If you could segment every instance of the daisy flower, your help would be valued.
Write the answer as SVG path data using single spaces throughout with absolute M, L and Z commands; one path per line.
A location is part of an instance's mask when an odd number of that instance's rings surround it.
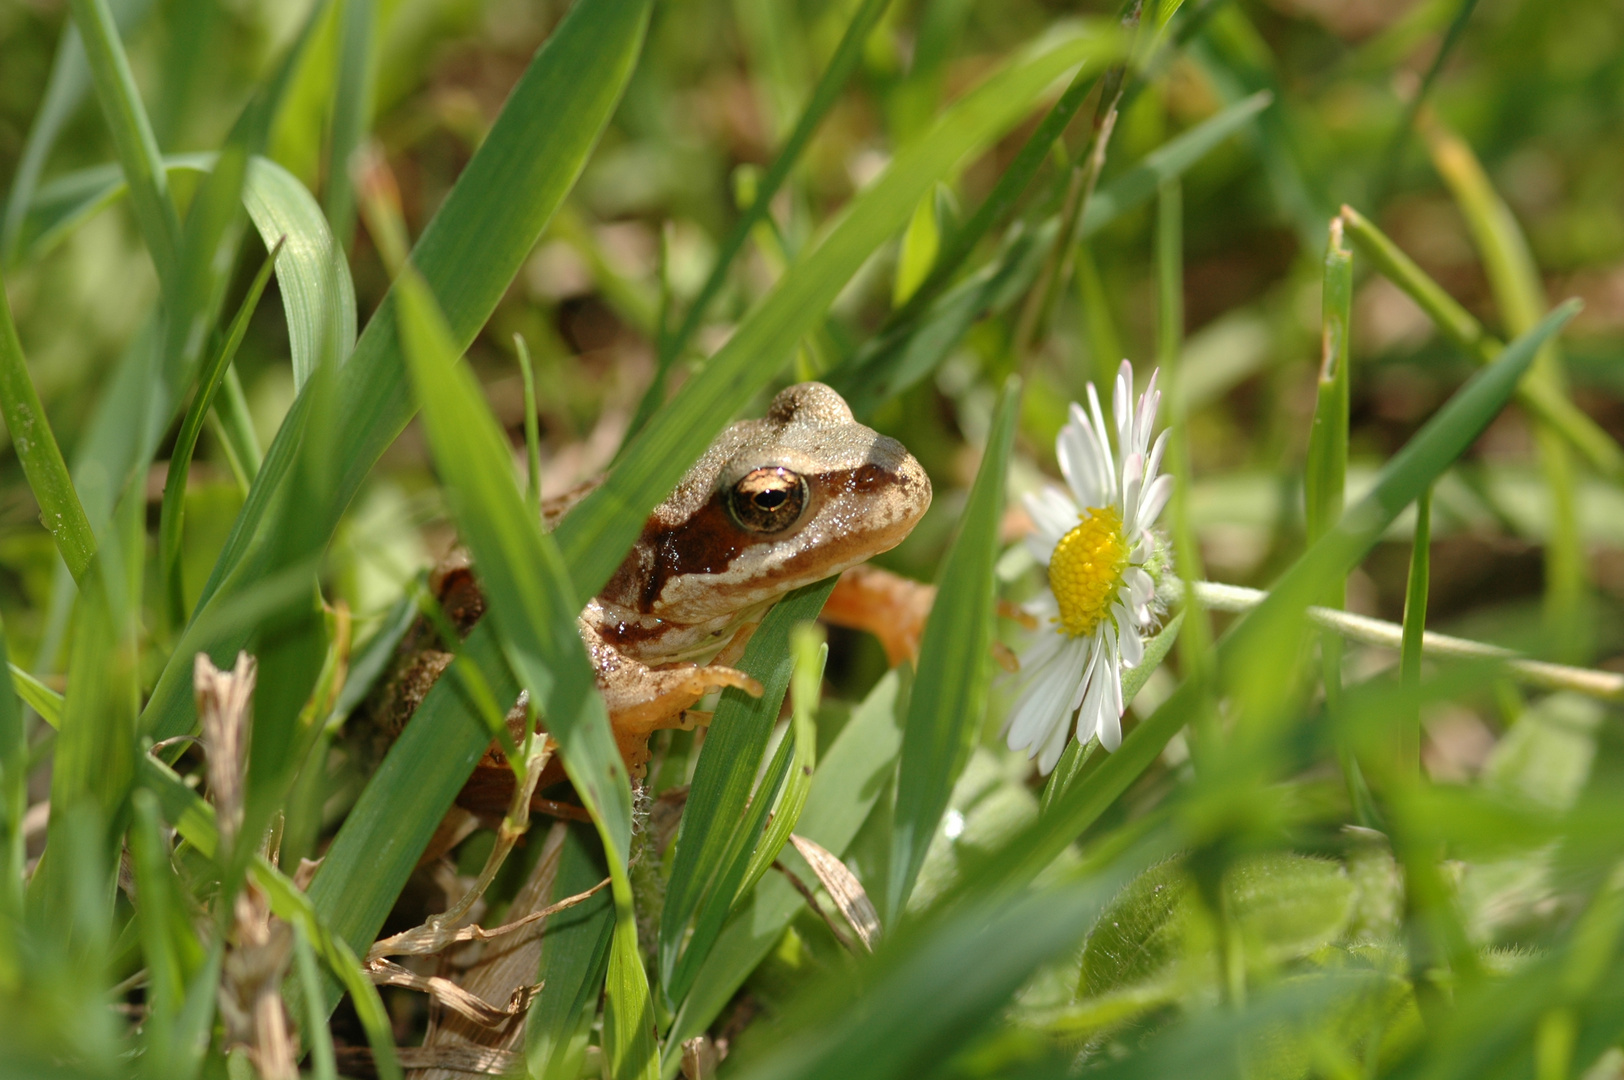
M 1028 609 L 1048 624 L 1021 658 L 1021 690 L 1003 728 L 1009 748 L 1037 757 L 1041 773 L 1049 774 L 1060 757 L 1074 725 L 1080 742 L 1095 736 L 1108 751 L 1121 745 L 1122 669 L 1142 662 L 1145 637 L 1160 615 L 1154 576 L 1166 565 L 1165 545 L 1152 528 L 1171 494 L 1172 476 L 1158 476 L 1167 433 L 1149 445 L 1160 397 L 1154 376 L 1134 407 L 1132 365 L 1124 359 L 1115 382 L 1113 405 L 1118 458 L 1114 455 L 1095 385 L 1087 386 L 1088 412 L 1075 402 L 1057 440 L 1057 458 L 1069 490 L 1050 488 L 1024 499 L 1036 530 L 1025 540 L 1034 556 L 1047 567 L 1048 590 Z

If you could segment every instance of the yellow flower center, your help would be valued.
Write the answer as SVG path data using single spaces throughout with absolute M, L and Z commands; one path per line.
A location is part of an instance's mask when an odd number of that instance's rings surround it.
M 1122 583 L 1122 575 L 1128 565 L 1129 552 L 1118 511 L 1111 507 L 1089 509 L 1080 516 L 1080 523 L 1061 538 L 1053 552 L 1049 567 L 1049 583 L 1060 609 L 1058 631 L 1074 637 L 1091 634 L 1107 613 Z

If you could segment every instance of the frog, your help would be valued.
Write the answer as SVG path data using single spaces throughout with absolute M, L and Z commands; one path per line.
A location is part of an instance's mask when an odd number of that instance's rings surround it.
M 666 498 L 648 515 L 636 541 L 608 582 L 585 606 L 576 621 L 621 754 L 634 780 L 647 771 L 650 736 L 662 729 L 692 727 L 709 719 L 692 708 L 712 692 L 733 688 L 759 697 L 761 684 L 733 666 L 769 608 L 793 590 L 850 571 L 906 539 L 931 504 L 929 475 L 901 443 L 858 422 L 840 393 L 820 382 L 802 382 L 779 391 L 762 418 L 735 422 L 719 434 Z M 418 625 L 402 647 L 411 660 L 395 675 L 385 696 L 385 728 L 398 729 L 452 659 L 434 640 L 433 626 Z M 429 585 L 447 621 L 464 634 L 484 613 L 484 600 L 466 550 L 455 549 L 432 572 Z M 882 609 L 891 593 L 871 574 L 853 573 L 836 588 L 845 624 L 884 630 L 893 624 Z M 501 802 L 501 792 L 476 793 L 504 763 L 494 744 L 459 802 L 471 807 Z M 555 523 L 597 485 L 593 481 L 547 503 L 543 523 Z M 508 722 L 524 724 L 525 709 L 517 705 Z M 865 608 L 864 595 L 876 597 L 880 610 Z M 562 778 L 555 761 L 550 776 Z

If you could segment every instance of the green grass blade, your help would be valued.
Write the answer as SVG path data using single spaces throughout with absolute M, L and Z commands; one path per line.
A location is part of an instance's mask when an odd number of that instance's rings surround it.
M 1082 234 L 1085 238 L 1093 235 L 1125 213 L 1150 200 L 1163 182 L 1179 177 L 1227 139 L 1247 127 L 1274 99 L 1270 91 L 1259 91 L 1228 106 L 1220 112 L 1171 140 L 1146 156 L 1141 162 L 1095 191 L 1083 213 Z
M 96 551 L 96 539 L 29 373 L 4 288 L 0 280 L 0 407 L 13 445 L 40 509 L 41 521 L 52 536 L 63 559 L 76 580 L 83 578 Z
M 315 1080 L 337 1080 L 334 1046 L 326 1015 L 321 1006 L 323 989 L 317 961 L 309 940 L 302 927 L 295 925 L 294 930 L 294 971 L 298 980 L 306 1010 L 301 1020 L 300 1032 L 309 1049 L 310 1071 Z
M 514 341 L 522 378 L 525 413 L 524 420 L 527 466 L 525 494 L 533 516 L 541 516 L 541 475 L 542 471 L 536 389 L 532 362 L 528 347 L 522 335 L 514 334 Z
M 2 627 L 0 629 L 0 676 L 0 876 L 0 916 L 10 919 L 20 918 L 23 911 L 23 893 L 27 855 L 24 821 L 29 799 L 28 785 L 29 757 L 28 735 L 18 693 L 13 687 L 22 681 L 6 674 L 14 668 L 7 659 L 8 652 Z M 9 948 L 6 943 L 0 941 L 0 965 Z
M 1418 694 L 1421 678 L 1422 650 L 1429 595 L 1432 491 L 1430 487 L 1416 500 L 1417 516 L 1406 588 L 1400 668 L 1402 686 Z M 1417 705 L 1406 710 L 1399 740 L 1397 762 L 1403 776 L 1415 778 L 1420 777 L 1420 711 Z
M 403 1080 L 388 1017 L 376 988 L 365 975 L 354 949 L 321 919 L 312 895 L 303 891 L 264 858 L 256 855 L 249 868 L 255 884 L 265 895 L 273 913 L 305 935 L 315 951 L 351 998 L 372 1050 L 380 1077 Z M 139 765 L 140 785 L 155 796 L 165 819 L 193 847 L 207 859 L 217 859 L 219 838 L 214 810 L 174 772 L 151 756 L 143 756 Z M 284 991 L 293 994 L 294 987 L 287 987 Z
M 304 185 L 282 166 L 258 156 L 251 163 L 242 198 L 267 250 L 282 244 L 276 260 L 276 273 L 286 315 L 295 384 L 301 388 L 324 357 L 343 361 L 355 346 L 357 319 L 354 289 L 346 258 L 321 209 Z
M 864 44 L 891 0 L 864 0 L 853 14 L 835 52 L 786 141 L 764 175 L 758 181 L 755 195 L 718 249 L 716 260 L 707 278 L 677 329 L 666 336 L 662 322 L 655 376 L 640 402 L 628 431 L 628 441 L 638 433 L 663 402 L 670 369 L 687 348 L 709 308 L 725 284 L 734 261 L 755 228 L 767 214 L 774 196 L 791 172 L 817 128 L 838 97 L 861 58 Z
M 1307 534 L 1310 544 L 1324 534 L 1342 514 L 1347 462 L 1350 388 L 1349 351 L 1352 292 L 1352 257 L 1343 244 L 1343 229 L 1340 219 L 1332 219 L 1323 270 L 1321 360 L 1318 374 L 1316 406 L 1311 428 L 1305 476 Z M 1344 590 L 1332 587 L 1339 595 Z
M 1345 248 L 1341 218 L 1331 219 L 1322 272 L 1322 334 L 1316 398 L 1305 467 L 1305 513 L 1307 540 L 1312 545 L 1333 526 L 1343 511 L 1348 452 L 1351 364 L 1352 254 Z M 1342 690 L 1342 642 L 1340 636 L 1326 631 L 1320 635 L 1322 674 L 1328 709 L 1338 708 Z M 1360 823 L 1369 826 L 1374 822 L 1360 768 L 1349 746 L 1342 745 L 1338 754 L 1350 800 Z M 1328 582 L 1321 603 L 1339 610 L 1346 604 L 1346 579 L 1339 576 Z
M 617 903 L 616 921 L 611 943 L 605 987 L 603 1038 L 608 1063 L 608 1075 L 615 1080 L 660 1080 L 660 1060 L 653 1008 L 638 942 L 635 916 L 629 903 Z
M 328 157 L 328 173 L 323 205 L 327 219 L 342 250 L 349 247 L 355 226 L 356 206 L 349 165 L 353 155 L 365 136 L 372 109 L 372 83 L 376 66 L 374 29 L 378 18 L 375 0 L 342 0 L 339 12 L 340 42 L 335 53 L 336 67 L 332 105 L 332 126 Z
M 1318 597 L 1326 582 L 1351 570 L 1397 515 L 1462 454 L 1509 399 L 1540 347 L 1576 314 L 1578 303 L 1571 301 L 1558 308 L 1531 333 L 1516 340 L 1492 366 L 1479 373 L 1455 394 L 1386 465 L 1372 490 L 1285 573 L 1267 600 L 1232 627 L 1218 645 L 1219 670 L 1233 679 L 1247 675 L 1275 682 L 1277 671 L 1251 672 L 1246 665 L 1251 653 L 1272 642 L 1293 640 L 1302 611 Z M 1101 815 L 1149 765 L 1190 718 L 1205 690 L 1187 680 L 1082 783 L 1075 785 L 1039 822 L 1009 844 L 985 877 L 1008 889 L 1032 878 Z M 1254 696 L 1267 695 L 1270 690 L 1251 686 L 1240 688 Z
M 730 852 L 753 850 L 760 834 L 759 821 L 752 830 L 745 818 L 752 787 L 793 674 L 794 658 L 789 646 L 793 627 L 817 617 L 835 584 L 833 578 L 794 591 L 773 607 L 749 641 L 736 667 L 761 682 L 765 691 L 758 699 L 732 688 L 723 691 L 698 760 L 678 834 L 661 917 L 660 968 L 668 996 L 679 1000 L 685 989 L 677 978 L 679 953 L 689 924 L 707 893 L 724 914 L 731 906 L 745 867 L 728 883 L 721 877 L 732 864 Z
M 738 895 L 742 896 L 752 890 L 772 866 L 788 842 L 804 809 L 815 773 L 817 737 L 816 716 L 828 652 L 823 632 L 815 623 L 798 626 L 792 638 L 792 652 L 795 666 L 792 678 L 793 708 L 790 731 L 785 738 L 793 747 L 787 778 L 769 824 L 751 857 Z
M 1472 234 L 1508 333 L 1514 336 L 1529 331 L 1546 312 L 1544 286 L 1527 243 L 1510 209 L 1495 190 L 1468 144 L 1434 122 L 1426 132 L 1436 168 L 1450 188 Z M 1568 446 L 1548 423 L 1541 423 L 1536 435 L 1549 503 L 1547 541 L 1545 551 L 1545 619 L 1559 656 L 1580 663 L 1590 651 L 1590 634 L 1585 631 L 1588 584 L 1587 560 L 1579 533 L 1576 480 Z M 1565 376 L 1559 347 L 1553 341 L 1540 353 L 1526 381 L 1541 386 L 1551 397 L 1565 397 Z
M 665 989 L 672 1001 L 680 1001 L 688 991 L 730 914 L 736 910 L 781 853 L 803 810 L 816 766 L 816 728 L 806 702 L 816 702 L 817 680 L 821 680 L 826 648 L 812 647 L 808 656 L 798 640 L 812 624 L 800 623 L 796 628 L 789 655 L 796 665 L 792 679 L 800 693 L 791 724 L 755 790 L 741 824 L 733 830 L 720 870 L 699 903 L 692 931 Z M 815 681 L 809 691 L 804 685 L 810 672 Z
M 167 179 L 148 117 L 143 106 L 107 0 L 70 0 L 73 20 L 82 38 L 91 78 L 125 176 L 130 183 L 134 213 L 167 295 L 175 289 L 181 230 L 178 214 L 169 194 Z
M 823 758 L 795 832 L 838 854 L 843 853 L 872 811 L 893 772 L 902 737 L 898 700 L 904 672 L 893 668 L 857 708 Z M 801 896 L 787 882 L 769 874 L 725 927 L 676 1015 L 666 1041 L 664 1075 L 673 1075 L 684 1041 L 707 1029 L 782 935 L 784 929 L 804 905 Z M 796 853 L 786 850 L 781 857 L 806 882 L 814 879 L 811 871 Z
M 173 931 L 177 923 L 182 930 L 190 932 L 184 913 L 177 908 L 168 842 L 163 837 L 158 800 L 148 791 L 138 789 L 133 795 L 134 820 L 127 840 L 139 903 L 137 909 L 142 955 L 148 976 L 145 998 L 149 1011 L 144 1033 L 146 1074 L 154 1077 L 175 1076 L 181 1049 L 175 1040 L 174 1023 L 183 1007 L 188 981 L 181 946 Z
M 1007 212 L 1031 178 L 1016 182 L 1022 168 L 1036 170 L 1054 138 L 1036 146 L 1047 125 L 1073 113 L 1093 83 L 1081 76 L 1054 107 L 974 216 L 946 239 L 931 275 L 880 333 L 825 379 L 845 395 L 858 416 L 869 415 L 879 404 L 922 379 L 950 354 L 976 319 L 1013 301 L 1028 289 L 1059 229 L 1053 221 L 1010 237 L 990 265 L 948 290 L 945 285 L 985 232 Z M 1158 148 L 1135 167 L 1094 191 L 1083 214 L 1083 234 L 1091 236 L 1145 202 L 1160 184 L 1176 178 L 1242 128 L 1270 101 L 1267 93 L 1259 93 L 1232 106 Z M 1120 358 L 1120 350 L 1105 352 L 1108 365 Z
M 12 182 L 0 228 L 0 267 L 11 268 L 17 265 L 23 248 L 22 227 L 50 154 L 62 132 L 73 118 L 91 84 L 82 39 L 70 23 L 60 36 L 43 97 L 28 132 Z M 152 0 L 114 0 L 110 5 L 120 32 L 128 34 L 144 19 L 152 5 Z
M 602 697 L 596 691 L 593 671 L 575 624 L 581 607 L 555 544 L 528 509 L 514 480 L 511 451 L 471 372 L 457 365 L 460 357 L 424 283 L 409 272 L 397 281 L 400 333 L 431 448 L 459 534 L 472 553 L 498 634 L 510 663 L 546 720 L 548 732 L 559 743 L 565 766 L 579 796 L 598 822 L 612 869 L 623 873 L 630 843 L 631 807 L 625 768 L 611 733 Z
M 548 988 L 533 1001 L 526 1023 L 525 1052 L 530 1075 L 540 1080 L 574 1080 L 579 1076 L 605 975 L 615 922 L 612 898 L 601 892 L 574 908 L 550 917 L 537 980 Z M 551 901 L 555 902 L 589 889 L 603 879 L 604 867 L 594 841 L 581 826 L 571 826 L 561 855 Z
M 170 457 L 160 513 L 159 542 L 160 590 L 172 628 L 184 627 L 187 615 L 180 570 L 181 546 L 187 478 L 193 453 L 204 422 L 226 370 L 230 366 L 269 279 L 280 244 L 280 240 L 265 261 L 251 284 L 216 354 L 199 376 L 197 389 L 184 417 Z
M 60 728 L 64 697 L 15 664 L 8 664 L 8 669 L 17 694 L 28 706 L 36 711 L 52 728 Z
M 579 594 L 593 595 L 601 588 L 631 545 L 648 510 L 662 500 L 725 423 L 779 372 L 802 337 L 817 326 L 836 296 L 877 246 L 902 228 L 922 195 L 974 152 L 1008 129 L 1060 75 L 1114 47 L 1114 38 L 1074 32 L 1050 36 L 991 75 L 944 114 L 930 131 L 898 153 L 884 173 L 848 205 L 841 218 L 818 246 L 799 261 L 705 367 L 635 439 L 607 480 L 565 518 L 558 528 L 559 543 L 572 569 Z
M 642 43 L 651 0 L 584 0 L 576 4 L 535 56 L 498 119 L 414 249 L 412 261 L 439 302 L 459 351 L 472 341 L 582 168 L 625 84 Z M 330 535 L 353 494 L 412 413 L 392 298 L 387 298 L 339 372 L 338 428 L 327 469 L 331 480 L 324 505 L 291 504 L 278 498 L 297 452 L 295 437 L 286 425 L 271 448 L 202 597 L 195 620 L 213 606 L 230 604 L 230 590 L 219 594 L 224 581 L 241 589 L 275 559 L 277 540 L 293 515 Z M 172 663 L 163 672 L 146 709 L 147 725 L 156 732 L 177 735 L 191 726 L 188 674 Z M 211 640 L 189 631 L 178 654 L 206 647 L 227 653 L 240 642 L 229 639 Z M 289 417 L 308 410 L 307 395 L 300 395 Z
M 989 686 L 993 614 L 996 589 L 994 570 L 1000 549 L 999 528 L 1005 500 L 1004 485 L 1020 407 L 1020 382 L 1013 376 L 1004 384 L 982 460 L 954 541 L 939 569 L 939 590 L 921 639 L 918 675 L 910 698 L 900 759 L 884 924 L 893 927 L 906 904 L 953 788 L 963 770 L 985 714 Z
M 1346 204 L 1339 213 L 1346 224 L 1348 236 L 1383 275 L 1403 290 L 1431 319 L 1440 332 L 1475 361 L 1489 364 L 1504 346 L 1369 220 Z M 1624 447 L 1563 394 L 1544 383 L 1530 382 L 1519 388 L 1518 401 L 1564 436 L 1597 472 L 1615 484 L 1624 485 Z

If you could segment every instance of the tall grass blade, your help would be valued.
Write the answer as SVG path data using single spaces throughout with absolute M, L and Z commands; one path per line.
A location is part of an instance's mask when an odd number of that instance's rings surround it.
M 352 157 L 364 138 L 372 109 L 372 84 L 376 67 L 375 46 L 375 25 L 378 18 L 376 0 L 341 0 L 338 16 L 339 44 L 335 53 L 336 62 L 332 106 L 332 125 L 323 209 L 341 250 L 349 249 L 355 225 L 356 205 L 350 169 Z
M 1019 378 L 1012 377 L 1005 383 L 994 414 L 995 420 L 954 541 L 940 567 L 937 595 L 921 640 L 918 674 L 909 702 L 900 757 L 884 924 L 891 927 L 905 908 L 953 788 L 963 770 L 985 714 L 990 678 L 989 668 L 996 584 L 993 571 L 999 554 L 999 528 L 1005 500 L 1004 487 L 1021 399 Z
M 60 36 L 42 100 L 26 137 L 0 223 L 0 269 L 10 269 L 18 264 L 22 249 L 22 226 L 50 155 L 59 137 L 78 109 L 91 82 L 82 40 L 77 30 L 70 23 Z M 120 34 L 128 34 L 144 19 L 152 5 L 152 0 L 113 0 L 110 4 Z
M 199 375 L 197 388 L 185 415 L 170 456 L 160 513 L 159 542 L 160 591 L 171 626 L 177 629 L 184 626 L 187 614 L 180 569 L 182 531 L 184 522 L 184 503 L 190 464 L 204 421 L 227 369 L 231 364 L 269 279 L 282 241 L 278 241 L 254 278 L 220 346 L 208 365 Z
M 50 533 L 66 565 L 76 580 L 84 577 L 96 549 L 96 539 L 31 378 L 5 293 L 4 284 L 0 279 L 0 403 L 10 438 L 40 509 L 41 522 Z
M 460 357 L 424 283 L 409 272 L 398 280 L 396 289 L 401 338 L 430 443 L 461 538 L 470 549 L 509 665 L 529 692 L 559 749 L 576 791 L 599 824 L 612 870 L 623 874 L 630 843 L 631 811 L 628 781 L 576 622 L 581 606 L 554 542 L 528 510 L 513 476 L 512 454 L 470 371 L 457 365 Z
M 756 848 L 764 818 L 746 819 L 752 788 L 795 668 L 790 645 L 793 627 L 817 617 L 835 584 L 834 578 L 794 591 L 773 607 L 751 638 L 736 667 L 762 683 L 763 693 L 758 699 L 733 689 L 723 690 L 698 759 L 677 839 L 661 917 L 660 970 L 666 994 L 674 1001 L 681 1000 L 709 946 L 696 932 L 697 951 L 679 961 L 690 922 L 703 905 L 714 909 L 715 930 L 732 907 L 746 868 L 737 855 Z M 770 802 L 774 794 L 765 783 L 755 789 Z
M 71 0 L 70 9 L 83 43 L 91 78 L 123 171 L 130 186 L 133 210 L 169 301 L 175 301 L 181 229 L 153 132 L 141 100 L 107 0 Z
M 1417 514 L 1406 588 L 1400 663 L 1401 685 L 1417 695 L 1420 690 L 1422 654 L 1430 586 L 1430 551 L 1432 508 L 1432 490 L 1430 486 L 1416 501 Z M 1420 711 L 1418 706 L 1406 709 L 1403 717 L 1397 756 L 1398 767 L 1406 777 L 1420 777 Z
M 548 989 L 534 1000 L 526 1021 L 525 1054 L 530 1075 L 540 1080 L 574 1080 L 579 1076 L 605 975 L 615 922 L 612 897 L 600 892 L 578 906 L 550 917 L 537 980 Z M 585 891 L 602 879 L 604 868 L 594 840 L 581 826 L 572 826 L 563 847 L 551 902 Z
M 0 918 L 18 920 L 23 912 L 23 893 L 27 852 L 25 819 L 28 803 L 29 746 L 23 711 L 16 692 L 3 631 L 0 627 L 0 683 Z M 15 962 L 7 934 L 0 930 L 0 970 Z
M 1515 336 L 1528 332 L 1547 311 L 1544 287 L 1526 241 L 1508 205 L 1499 197 L 1468 144 L 1434 121 L 1425 131 L 1435 166 L 1451 190 L 1473 236 L 1508 334 Z M 1548 536 L 1545 554 L 1545 618 L 1557 651 L 1564 659 L 1581 660 L 1590 651 L 1589 634 L 1585 630 L 1589 572 L 1579 532 L 1575 474 L 1568 445 L 1544 422 L 1536 433 L 1544 479 L 1548 492 Z M 1542 385 L 1551 397 L 1566 397 L 1565 377 L 1559 348 L 1554 341 L 1546 346 L 1530 371 L 1528 382 Z

